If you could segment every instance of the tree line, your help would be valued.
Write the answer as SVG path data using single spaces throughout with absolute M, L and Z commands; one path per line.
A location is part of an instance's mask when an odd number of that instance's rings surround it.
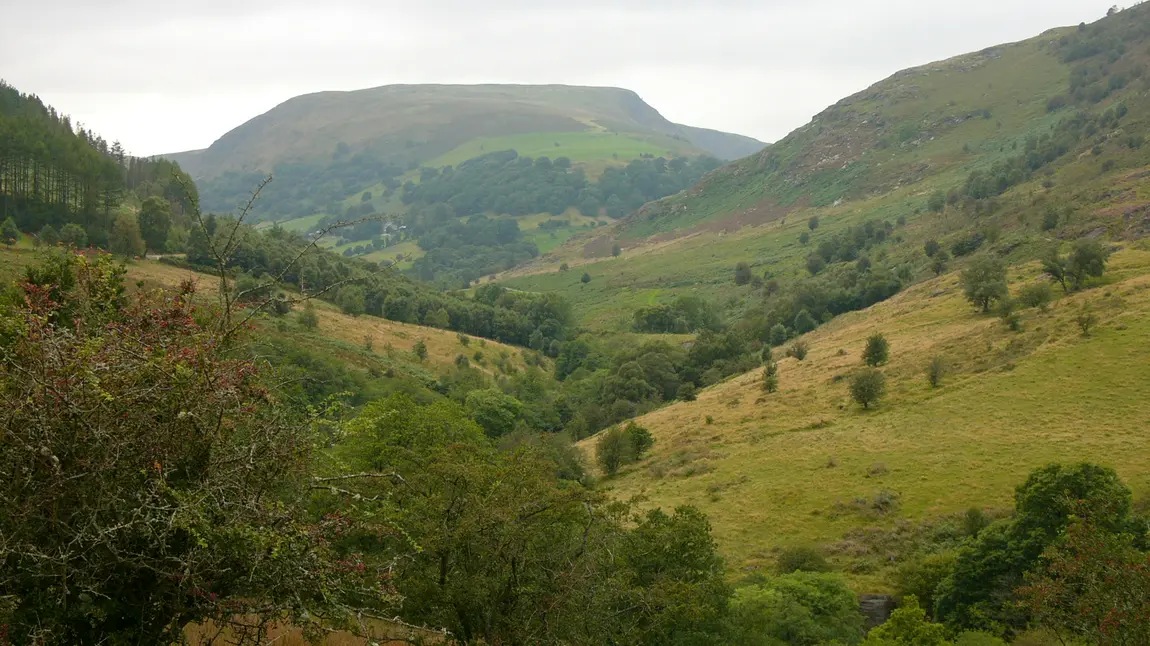
M 119 219 L 124 215 L 120 207 L 126 203 L 139 204 L 151 197 L 165 200 L 178 218 L 195 198 L 195 187 L 176 165 L 165 160 L 147 159 L 129 156 L 118 142 L 111 143 L 89 130 L 74 127 L 71 119 L 45 104 L 36 96 L 24 94 L 0 81 L 0 221 L 11 218 L 17 229 L 33 234 L 45 231 L 51 240 L 67 225 L 74 225 L 84 231 L 82 244 L 109 246 Z M 125 221 L 119 227 L 130 229 L 133 223 Z
M 347 144 L 341 142 L 329 156 L 312 161 L 299 160 L 277 163 L 269 172 L 278 180 L 261 193 L 261 198 L 252 210 L 253 221 L 303 217 L 319 212 L 342 215 L 345 210 L 341 204 L 347 197 L 358 194 L 382 182 L 391 191 L 399 187 L 398 178 L 409 169 L 370 148 L 353 152 Z M 221 213 L 232 212 L 247 202 L 253 186 L 257 185 L 269 174 L 265 172 L 227 171 L 218 176 L 199 179 L 204 211 Z
M 405 205 L 448 205 L 456 217 L 488 213 L 518 216 L 544 212 L 558 215 L 573 206 L 589 217 L 598 217 L 602 211 L 609 217 L 618 218 L 650 201 L 671 195 L 692 186 L 706 173 L 721 165 L 713 158 L 635 159 L 622 168 L 608 167 L 596 181 L 592 182 L 565 157 L 533 159 L 508 150 L 488 154 L 441 170 L 430 168 L 421 169 L 420 183 L 409 181 L 403 185 L 402 200 Z
M 209 215 L 204 218 L 205 226 L 192 232 L 188 240 L 186 262 L 195 267 L 213 269 L 218 261 L 213 249 L 230 248 L 231 252 L 226 268 L 238 278 L 249 277 L 265 290 L 277 291 L 282 284 L 304 292 L 318 294 L 353 315 L 373 315 L 401 322 L 427 325 L 526 347 L 537 332 L 549 344 L 565 339 L 572 324 L 570 305 L 555 295 L 511 293 L 502 288 L 492 287 L 475 298 L 435 290 L 402 277 L 394 271 L 371 262 L 327 252 L 307 253 L 312 244 L 302 236 L 277 227 L 261 231 L 228 217 Z

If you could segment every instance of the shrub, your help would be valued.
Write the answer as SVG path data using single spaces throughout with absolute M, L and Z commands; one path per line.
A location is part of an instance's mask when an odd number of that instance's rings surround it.
M 985 240 L 981 233 L 977 232 L 955 242 L 951 246 L 951 252 L 954 257 L 960 257 L 968 255 L 980 248 Z
M 6 245 L 12 246 L 20 239 L 20 232 L 18 227 L 12 217 L 7 217 L 0 225 L 0 237 Z
M 596 459 L 599 465 L 608 476 L 614 476 L 622 465 L 626 464 L 626 456 L 629 450 L 629 443 L 622 430 L 617 427 L 612 427 L 603 433 L 596 443 Z
M 769 342 L 771 346 L 781 346 L 789 337 L 787 329 L 782 323 L 773 325 L 769 332 Z
M 795 358 L 799 361 L 804 361 L 809 351 L 809 345 L 804 341 L 800 339 L 791 344 L 786 351 L 786 356 Z
M 928 382 L 932 388 L 936 388 L 940 386 L 948 370 L 948 366 L 946 360 L 940 356 L 936 356 L 931 359 L 927 370 Z
M 776 564 L 776 569 L 779 574 L 790 574 L 794 572 L 825 572 L 830 571 L 831 567 L 821 552 L 815 548 L 806 546 L 799 546 L 785 549 L 779 554 Z
M 1075 321 L 1081 332 L 1082 336 L 1089 336 L 1090 329 L 1094 327 L 1097 322 L 1097 318 L 1088 304 L 1077 314 Z
M 820 254 L 811 254 L 807 259 L 806 264 L 806 268 L 811 275 L 816 275 L 824 269 L 826 265 L 825 259 Z
M 819 220 L 818 216 L 812 216 L 808 221 L 808 226 L 811 231 L 813 231 L 818 228 L 819 224 Z
M 470 417 L 481 426 L 489 437 L 496 438 L 502 437 L 511 433 L 522 416 L 523 406 L 519 400 L 494 388 L 478 390 L 471 390 L 465 397 L 465 407 Z
M 888 361 L 889 355 L 889 343 L 881 333 L 876 333 L 868 337 L 862 356 L 864 364 L 874 367 L 880 366 Z
M 736 285 L 742 286 L 747 284 L 751 281 L 752 273 L 750 266 L 745 262 L 738 262 L 735 267 L 735 273 L 734 280 Z
M 856 373 L 851 381 L 850 390 L 852 398 L 866 409 L 875 404 L 885 395 L 885 376 L 879 371 L 873 368 L 865 368 Z
M 975 537 L 990 524 L 990 520 L 982 509 L 977 507 L 971 507 L 964 513 L 963 520 L 963 528 L 967 535 L 971 537 Z
M 38 235 L 40 243 L 50 246 L 55 246 L 60 240 L 59 234 L 50 224 L 45 224 L 40 231 Z
M 60 240 L 65 244 L 77 247 L 83 247 L 87 245 L 87 235 L 84 229 L 79 225 L 74 223 L 70 223 L 63 226 L 60 230 Z
M 705 642 L 742 645 L 791 644 L 803 645 L 826 644 L 857 644 L 863 636 L 863 620 L 855 595 L 841 578 L 833 574 L 816 572 L 795 572 L 790 574 L 764 578 L 755 584 L 739 587 L 729 602 L 727 639 L 712 639 Z M 676 640 L 666 640 L 658 643 L 683 643 Z
M 939 276 L 946 271 L 948 267 L 947 263 L 949 259 L 949 255 L 944 251 L 939 251 L 935 256 L 931 265 L 931 269 L 936 276 Z
M 362 315 L 365 311 L 365 307 L 366 297 L 364 288 L 359 285 L 348 285 L 341 288 L 336 296 L 336 302 L 344 313 L 353 316 L 357 316 Z
M 932 258 L 941 250 L 941 246 L 936 240 L 932 239 L 927 241 L 924 245 L 924 252 L 927 256 Z
M 940 582 L 948 576 L 953 569 L 957 556 L 955 552 L 945 552 L 918 557 L 908 561 L 901 565 L 895 572 L 895 586 L 898 597 L 903 598 L 914 596 L 921 601 L 926 608 L 933 608 L 934 602 L 934 592 Z
M 1012 331 L 1017 332 L 1021 330 L 1021 322 L 1020 315 L 1017 313 L 1014 300 L 1008 297 L 1004 297 L 999 302 L 997 308 L 997 315 L 1006 327 Z
M 569 270 L 569 264 L 565 262 L 560 265 L 559 270 L 564 272 Z
M 810 313 L 807 309 L 802 309 L 797 314 L 794 321 L 794 327 L 796 334 L 804 334 L 813 330 L 817 327 L 817 323 Z
M 413 354 L 420 362 L 425 361 L 428 357 L 428 350 L 425 342 L 423 339 L 419 339 L 414 345 L 412 349 Z
M 464 354 L 460 354 L 455 357 L 454 362 L 457 367 L 463 369 L 470 367 L 470 361 Z
M 940 213 L 945 209 L 946 203 L 946 194 L 941 190 L 937 190 L 931 194 L 927 202 L 927 207 L 931 212 Z
M 319 322 L 318 315 L 309 301 L 297 316 L 297 320 L 300 326 L 304 327 L 306 329 L 317 329 Z
M 592 281 L 591 280 L 591 276 L 586 272 L 584 272 L 580 280 L 582 284 L 587 284 Z
M 633 461 L 639 460 L 654 445 L 654 439 L 647 429 L 632 422 L 628 422 L 623 431 L 630 449 L 628 457 Z
M 223 342 L 218 333 L 232 323 L 227 317 L 196 325 L 194 282 L 186 281 L 178 292 L 142 291 L 130 298 L 123 293 L 123 269 L 105 255 L 82 258 L 56 253 L 45 268 L 29 267 L 24 298 L 4 309 L 4 360 L 0 370 L 0 510 L 0 642 L 7 644 L 173 644 L 184 640 L 184 625 L 225 617 L 285 616 L 295 610 L 320 616 L 352 616 L 343 599 L 364 608 L 376 608 L 391 596 L 374 575 L 347 579 L 355 570 L 337 565 L 334 547 L 340 538 L 332 525 L 312 521 L 307 506 L 336 509 L 343 496 L 320 500 L 311 469 L 321 439 L 309 417 L 278 397 L 276 381 L 245 344 Z
M 883 624 L 874 629 L 868 634 L 863 646 L 913 645 L 918 646 L 949 646 L 950 642 L 946 638 L 946 629 L 943 625 L 929 622 L 926 617 L 926 612 L 920 606 L 917 598 L 912 595 L 904 598 L 902 606 L 893 612 L 889 619 Z
M 954 646 L 1007 646 L 1007 643 L 1000 638 L 990 633 L 981 631 L 965 631 L 957 636 L 954 642 Z
M 804 245 L 808 244 L 810 240 L 811 236 L 808 232 L 802 232 L 799 236 L 799 242 Z
M 691 402 L 696 400 L 697 396 L 697 390 L 694 384 L 690 382 L 684 382 L 678 388 L 676 394 L 676 399 L 686 402 Z
M 761 386 L 764 391 L 770 393 L 776 392 L 778 388 L 778 367 L 776 362 L 770 360 L 764 367 Z
M 1047 311 L 1049 303 L 1053 300 L 1053 290 L 1048 282 L 1039 282 L 1024 286 L 1020 292 L 1017 302 L 1028 308 L 1037 308 L 1043 311 Z

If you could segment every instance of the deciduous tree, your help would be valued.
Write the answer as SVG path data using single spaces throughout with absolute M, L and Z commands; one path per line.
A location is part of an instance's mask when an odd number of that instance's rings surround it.
M 983 255 L 973 260 L 969 266 L 962 272 L 961 279 L 967 300 L 984 312 L 989 312 L 993 303 L 1007 295 L 1006 272 L 1005 264 L 1000 260 L 989 255 Z
M 858 371 L 851 380 L 850 391 L 852 398 L 866 409 L 877 403 L 885 394 L 885 376 L 879 371 L 873 368 L 865 368 Z

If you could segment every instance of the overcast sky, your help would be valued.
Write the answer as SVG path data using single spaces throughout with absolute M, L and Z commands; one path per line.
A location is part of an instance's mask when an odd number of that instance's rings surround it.
M 226 131 L 296 95 L 323 90 L 349 90 L 395 83 L 554 83 L 620 86 L 634 90 L 672 121 L 777 140 L 828 105 L 903 68 L 1039 34 L 1045 29 L 1099 19 L 1114 0 L 325 0 L 307 2 L 300 0 L 0 0 L 0 77 L 24 92 L 34 93 L 110 140 L 120 139 L 131 153 L 144 155 L 206 147 Z

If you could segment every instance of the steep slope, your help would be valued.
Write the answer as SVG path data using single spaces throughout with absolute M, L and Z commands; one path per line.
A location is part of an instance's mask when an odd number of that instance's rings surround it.
M 627 310 L 692 292 L 719 300 L 748 299 L 752 292 L 731 282 L 735 262 L 747 262 L 756 274 L 786 282 L 806 275 L 805 261 L 836 235 L 869 222 L 901 224 L 893 239 L 873 250 L 890 270 L 904 264 L 919 278 L 930 275 L 930 262 L 921 252 L 923 242 L 936 237 L 944 246 L 978 234 L 997 252 L 1021 261 L 1044 249 L 1043 237 L 1071 238 L 1101 228 L 1116 238 L 1145 235 L 1141 176 L 1150 161 L 1150 148 L 1142 145 L 1150 131 L 1150 103 L 1146 96 L 1150 7 L 1137 6 L 1083 27 L 1051 30 L 1035 38 L 901 72 L 827 109 L 811 122 L 765 150 L 713 172 L 691 190 L 647 205 L 628 219 L 575 237 L 535 262 L 503 276 L 507 285 L 526 290 L 559 290 L 575 302 L 586 323 L 606 328 L 630 325 Z M 580 272 L 558 272 L 563 262 L 587 272 L 593 280 L 585 286 L 579 282 Z M 810 218 L 819 218 L 818 230 L 807 229 Z M 617 259 L 610 255 L 616 245 L 624 251 Z
M 437 158 L 474 139 L 490 139 L 535 133 L 608 133 L 648 144 L 651 150 L 679 154 L 709 153 L 718 156 L 749 154 L 764 145 L 750 138 L 683 127 L 669 122 L 633 92 L 616 88 L 495 85 L 459 86 L 435 85 L 397 85 L 347 92 L 323 92 L 295 97 L 225 134 L 208 149 L 165 155 L 182 163 L 197 177 L 212 177 L 227 171 L 270 171 L 279 163 L 328 157 L 342 144 L 356 151 L 369 148 L 383 160 L 421 163 Z M 564 154 L 562 145 L 551 153 L 556 157 Z
M 863 592 L 884 588 L 891 570 L 952 530 L 945 519 L 971 507 L 1009 509 L 1014 487 L 1030 469 L 1054 461 L 1090 461 L 1113 466 L 1141 498 L 1150 495 L 1149 441 L 1144 431 L 1150 404 L 1141 391 L 1150 378 L 1150 245 L 1140 242 L 1113 256 L 1106 285 L 1058 299 L 1048 310 L 1025 310 L 1019 332 L 1012 332 L 996 318 L 975 312 L 964 300 L 956 273 L 924 282 L 873 308 L 846 315 L 804 337 L 812 349 L 806 360 L 782 359 L 778 393 L 762 392 L 759 371 L 736 377 L 699 394 L 697 401 L 677 403 L 635 420 L 656 437 L 650 457 L 605 482 L 620 497 L 642 494 L 651 506 L 698 505 L 709 517 L 732 568 L 741 571 L 772 566 L 778 549 L 798 545 L 820 546 Z M 891 343 L 891 361 L 881 369 L 887 376 L 888 396 L 874 409 L 864 410 L 849 400 L 848 377 L 862 366 L 860 355 L 868 335 L 882 331 Z M 936 355 L 949 366 L 939 389 L 928 386 L 925 369 Z M 1013 292 L 1037 280 L 1038 266 L 1031 264 L 1011 271 Z M 1088 304 L 1099 322 L 1085 337 L 1075 321 Z M 581 443 L 591 457 L 596 437 Z

